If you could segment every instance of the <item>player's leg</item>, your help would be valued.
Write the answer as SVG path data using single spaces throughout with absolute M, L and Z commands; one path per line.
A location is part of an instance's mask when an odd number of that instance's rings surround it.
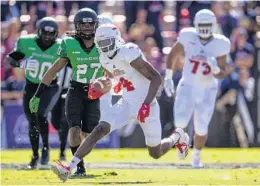
M 29 137 L 33 154 L 30 162 L 27 167 L 29 169 L 33 169 L 37 168 L 39 157 L 38 151 L 39 147 L 39 130 L 36 119 L 36 115 L 35 114 L 30 112 L 29 106 L 29 102 L 30 100 L 33 96 L 37 87 L 33 89 L 33 87 L 27 84 L 25 87 L 25 91 L 23 98 L 23 106 L 24 112 L 29 124 Z
M 100 119 L 100 101 L 99 99 L 91 100 L 88 99 L 84 100 L 84 108 L 81 116 L 82 120 L 82 124 L 81 131 L 82 129 L 81 135 L 82 141 L 87 137 L 98 124 Z M 83 158 L 82 160 L 77 166 L 77 170 L 74 174 L 74 177 L 82 177 L 86 176 L 86 173 L 83 161 Z
M 185 151 L 185 158 L 188 152 L 188 146 L 186 142 L 187 138 L 186 134 L 184 132 L 181 128 L 177 128 L 173 134 L 167 138 L 162 139 L 161 141 L 161 133 L 162 133 L 161 129 L 161 125 L 159 115 L 159 106 L 157 102 L 155 102 L 151 104 L 151 109 L 149 117 L 147 117 L 145 123 L 140 124 L 143 130 L 145 136 L 146 144 L 148 148 L 150 156 L 154 158 L 154 159 L 158 159 L 159 158 L 169 151 L 173 146 L 178 144 L 182 144 L 182 150 Z
M 76 87 L 77 86 L 74 86 L 70 87 L 66 97 L 65 104 L 65 109 L 66 117 L 69 127 L 69 142 L 71 151 L 73 155 L 77 150 L 81 143 L 81 115 L 83 114 L 84 104 L 84 97 L 81 96 L 81 89 Z M 84 166 L 84 163 L 85 162 L 81 161 L 78 166 L 80 167 Z
M 188 125 L 193 113 L 194 109 L 194 101 L 196 98 L 195 96 L 194 98 L 193 90 L 192 86 L 191 86 L 180 81 L 180 82 L 178 85 L 176 92 L 176 96 L 174 106 L 174 123 L 176 128 L 180 128 L 185 129 Z M 177 146 L 177 153 L 180 159 L 183 159 L 185 156 L 184 151 L 180 151 L 182 150 Z
M 47 165 L 49 161 L 49 123 L 47 119 L 48 115 L 48 114 L 56 103 L 59 97 L 60 92 L 59 91 L 59 86 L 56 84 L 52 84 L 54 85 L 49 86 L 47 90 L 41 95 L 40 103 L 39 104 L 39 108 L 36 114 L 36 116 L 37 122 L 39 126 L 40 132 L 42 139 L 43 146 L 42 150 L 41 163 L 43 165 Z
M 121 104 L 119 103 L 114 105 L 104 114 L 102 116 L 99 123 L 85 139 L 76 152 L 70 163 L 69 167 L 59 162 L 58 162 L 52 166 L 52 170 L 61 180 L 66 181 L 68 178 L 70 174 L 71 170 L 73 170 L 82 159 L 91 152 L 98 140 L 99 140 L 110 132 L 116 129 L 120 128 L 126 124 L 129 119 L 129 115 L 128 106 L 125 102 Z
M 194 139 L 194 150 L 192 154 L 191 160 L 191 164 L 194 168 L 198 168 L 203 166 L 201 162 L 201 151 L 202 149 L 205 145 L 207 140 L 208 128 L 210 122 L 214 111 L 216 97 L 217 91 L 217 87 L 212 87 L 214 88 L 205 89 L 200 96 L 201 96 L 202 99 L 196 103 L 194 115 L 194 128 L 195 132 Z

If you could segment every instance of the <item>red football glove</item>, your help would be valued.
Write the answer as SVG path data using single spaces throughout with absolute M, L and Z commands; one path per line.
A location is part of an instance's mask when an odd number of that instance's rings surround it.
M 143 103 L 140 109 L 139 109 L 137 118 L 139 122 L 140 121 L 142 123 L 146 122 L 145 121 L 145 118 L 149 116 L 150 114 L 150 105 L 148 104 Z
M 92 99 L 97 99 L 101 97 L 103 94 L 102 92 L 95 90 L 93 84 L 91 84 L 93 83 L 89 84 L 88 94 L 88 98 L 94 100 Z
M 122 85 L 121 82 L 118 82 L 114 87 L 114 91 L 115 93 L 119 93 L 122 89 Z

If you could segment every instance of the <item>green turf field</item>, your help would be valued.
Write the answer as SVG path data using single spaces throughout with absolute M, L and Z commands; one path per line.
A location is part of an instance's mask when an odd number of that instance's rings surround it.
M 153 185 L 217 185 L 260 185 L 260 148 L 250 149 L 204 149 L 202 156 L 205 165 L 205 169 L 191 169 L 189 165 L 190 156 L 184 161 L 178 160 L 174 149 L 159 160 L 154 160 L 150 158 L 146 149 L 131 149 L 109 150 L 94 150 L 85 160 L 87 169 L 88 177 L 84 179 L 71 179 L 63 184 L 50 170 L 37 170 L 31 171 L 22 169 L 30 161 L 31 152 L 27 150 L 3 150 L 1 153 L 1 185 L 90 185 Z M 58 158 L 58 151 L 51 149 L 51 159 L 54 160 Z M 71 158 L 69 149 L 67 152 L 67 160 Z

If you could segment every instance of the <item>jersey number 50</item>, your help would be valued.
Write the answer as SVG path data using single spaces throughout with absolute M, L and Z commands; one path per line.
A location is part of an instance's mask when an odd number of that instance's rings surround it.
M 190 61 L 190 63 L 194 64 L 192 69 L 192 73 L 196 74 L 198 70 L 200 64 L 202 65 L 204 69 L 203 69 L 202 73 L 203 75 L 207 75 L 211 72 L 211 68 L 208 64 L 208 63 L 205 62 L 201 63 L 199 61 L 191 59 L 189 59 Z

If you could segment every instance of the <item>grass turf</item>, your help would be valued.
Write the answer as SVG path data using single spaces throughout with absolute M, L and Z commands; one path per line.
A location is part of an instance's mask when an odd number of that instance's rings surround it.
M 64 183 L 63 183 L 51 172 L 47 170 L 38 170 L 34 171 L 20 170 L 8 170 L 2 169 L 1 174 L 1 184 L 4 185 L 95 185 L 99 184 L 104 185 L 172 185 L 180 184 L 183 185 L 202 185 L 216 184 L 227 185 L 260 185 L 260 169 L 132 169 L 128 169 L 97 169 L 87 170 L 88 178 L 84 179 L 71 179 Z M 190 156 L 184 161 L 178 161 L 175 150 L 172 150 L 167 154 L 157 161 L 150 158 L 146 149 L 121 149 L 119 150 L 94 150 L 84 161 L 89 163 L 104 162 L 132 162 L 163 163 L 167 162 L 172 163 L 189 163 Z M 205 149 L 202 154 L 204 163 L 260 163 L 260 149 L 254 148 L 256 149 Z M 30 159 L 31 153 L 29 150 L 5 150 L 1 152 L 1 159 L 2 163 L 16 164 L 17 163 L 28 163 Z M 58 150 L 51 150 L 51 160 L 57 159 L 58 155 Z M 69 161 L 71 156 L 68 149 L 67 153 Z

